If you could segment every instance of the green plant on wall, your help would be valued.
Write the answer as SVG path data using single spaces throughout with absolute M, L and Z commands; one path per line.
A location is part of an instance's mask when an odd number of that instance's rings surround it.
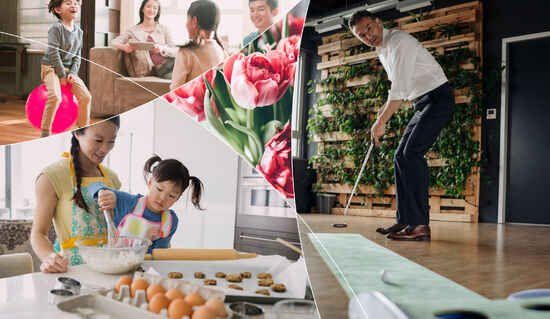
M 326 79 L 308 82 L 311 94 L 319 83 L 325 90 L 316 94 L 316 105 L 330 106 L 330 118 L 324 112 L 311 110 L 308 125 L 310 138 L 321 136 L 325 133 L 338 131 L 349 135 L 353 140 L 347 141 L 324 142 L 318 153 L 311 161 L 318 169 L 317 191 L 323 183 L 332 182 L 353 184 L 359 172 L 370 138 L 370 129 L 376 118 L 376 112 L 387 99 L 387 93 L 391 86 L 383 67 L 372 60 L 367 63 L 339 68 Z M 484 80 L 479 77 L 479 58 L 468 48 L 459 47 L 442 55 L 433 53 L 445 72 L 453 90 L 461 90 L 462 94 L 468 97 L 468 102 L 457 104 L 450 122 L 440 135 L 430 152 L 444 160 L 445 165 L 440 167 L 430 167 L 430 186 L 444 189 L 448 195 L 459 197 L 465 188 L 467 178 L 484 164 L 480 159 L 479 142 L 474 140 L 474 130 L 482 113 L 483 106 L 488 102 L 484 91 L 491 91 L 490 86 L 495 84 L 500 70 L 493 71 L 495 75 Z M 379 147 L 374 148 L 360 183 L 371 185 L 377 190 L 379 196 L 394 183 L 393 158 L 400 139 L 406 126 L 414 113 L 414 109 L 410 107 L 401 107 L 386 124 L 386 134 Z M 347 88 L 343 85 L 348 81 L 366 76 L 371 76 L 366 85 Z

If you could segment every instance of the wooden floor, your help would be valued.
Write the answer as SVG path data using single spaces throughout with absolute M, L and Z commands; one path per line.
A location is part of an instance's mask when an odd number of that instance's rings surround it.
M 33 127 L 27 119 L 25 111 L 25 101 L 11 98 L 5 103 L 0 103 L 0 145 L 4 145 L 26 141 L 38 138 L 40 138 L 40 131 Z M 91 116 L 91 124 L 102 120 L 103 118 Z M 72 129 L 76 129 L 75 125 Z
M 311 214 L 300 215 L 315 233 L 357 233 L 413 261 L 490 299 L 502 299 L 515 292 L 528 289 L 543 288 L 550 288 L 550 227 L 543 226 L 505 225 L 484 223 L 476 224 L 453 222 L 431 222 L 432 236 L 431 242 L 411 242 L 393 241 L 374 231 L 378 227 L 387 227 L 393 223 L 393 219 L 348 216 L 348 228 L 333 228 L 332 223 L 342 223 L 344 216 Z M 347 318 L 348 297 L 324 261 L 317 252 L 307 235 L 310 231 L 298 217 L 302 245 L 314 296 L 322 318 Z

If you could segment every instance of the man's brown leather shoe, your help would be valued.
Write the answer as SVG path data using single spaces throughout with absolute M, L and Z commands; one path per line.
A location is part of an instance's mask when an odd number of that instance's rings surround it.
M 411 228 L 411 226 L 408 226 L 400 232 L 387 234 L 387 238 L 395 240 L 411 240 L 409 241 L 418 240 L 424 240 L 429 241 L 431 238 L 431 233 L 429 225 L 414 225 L 414 229 Z
M 377 228 L 376 231 L 382 234 L 387 234 L 396 233 L 401 231 L 407 227 L 407 225 L 406 224 L 402 224 L 396 223 L 391 226 L 386 228 Z

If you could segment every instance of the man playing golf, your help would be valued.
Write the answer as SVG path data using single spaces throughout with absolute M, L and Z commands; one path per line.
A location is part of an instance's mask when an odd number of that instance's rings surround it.
M 410 121 L 395 153 L 394 162 L 397 208 L 395 225 L 375 230 L 394 240 L 430 240 L 428 187 L 429 187 L 427 160 L 423 157 L 434 143 L 442 129 L 446 126 L 453 112 L 455 99 L 443 70 L 426 48 L 410 35 L 401 31 L 384 29 L 379 19 L 365 9 L 354 13 L 349 20 L 349 26 L 354 35 L 365 44 L 375 48 L 381 62 L 388 75 L 388 79 L 392 82 L 387 101 L 379 111 L 377 119 L 371 129 L 371 136 L 377 146 L 385 131 L 385 124 L 402 104 L 404 100 L 414 101 L 415 114 Z

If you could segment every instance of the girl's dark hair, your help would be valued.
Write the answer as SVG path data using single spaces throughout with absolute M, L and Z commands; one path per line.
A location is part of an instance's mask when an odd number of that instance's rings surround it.
M 158 5 L 158 10 L 157 14 L 154 19 L 155 22 L 158 22 L 160 17 L 161 11 L 161 5 L 159 0 L 143 0 L 139 10 L 139 14 L 140 20 L 138 24 L 138 25 L 144 22 L 144 15 L 143 10 L 148 1 L 156 1 Z
M 148 159 L 144 166 L 143 174 L 146 181 L 147 182 L 150 176 L 157 182 L 170 181 L 181 187 L 183 193 L 192 182 L 192 202 L 195 207 L 200 210 L 204 210 L 200 206 L 200 201 L 203 190 L 203 184 L 196 176 L 190 176 L 188 169 L 179 161 L 175 159 L 168 159 L 162 160 L 158 155 L 154 155 Z
M 192 17 L 196 17 L 199 25 L 202 29 L 207 31 L 214 32 L 214 38 L 220 47 L 225 48 L 218 36 L 217 32 L 220 22 L 220 10 L 217 4 L 210 0 L 197 0 L 192 2 L 188 10 L 187 14 Z M 180 47 L 185 47 L 195 45 L 192 41 L 191 43 L 182 46 Z
M 79 157 L 79 153 L 80 147 L 78 139 L 76 138 L 76 134 L 83 134 L 88 127 L 84 127 L 77 130 L 72 133 L 71 146 L 70 153 L 72 157 L 72 162 L 75 173 L 76 179 L 77 189 L 72 198 L 75 204 L 79 207 L 90 213 L 89 207 L 87 205 L 84 199 L 83 195 L 81 191 L 81 186 L 82 178 L 85 172 L 80 166 Z M 115 116 L 107 120 L 113 122 L 119 129 L 120 125 L 120 120 L 119 116 Z
M 61 17 L 56 11 L 55 13 L 55 8 L 59 8 L 65 0 L 50 0 L 49 4 L 48 5 L 48 12 L 53 14 L 53 15 L 59 19 L 61 19 Z M 81 0 L 76 0 L 77 5 L 81 5 Z

